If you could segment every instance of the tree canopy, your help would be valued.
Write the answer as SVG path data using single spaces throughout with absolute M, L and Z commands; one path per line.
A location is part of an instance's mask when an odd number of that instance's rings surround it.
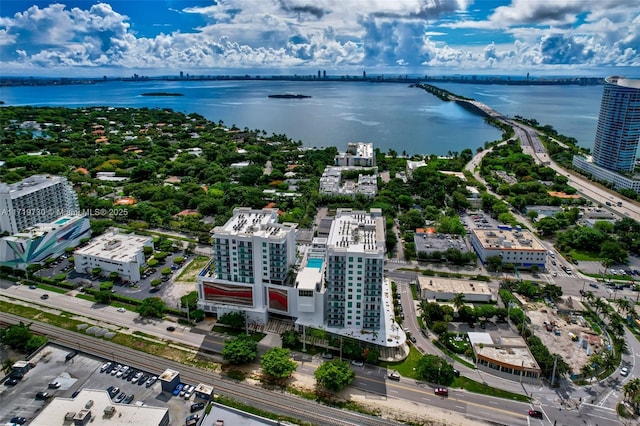
M 257 353 L 257 343 L 250 336 L 242 334 L 233 339 L 227 340 L 222 352 L 223 359 L 235 365 L 240 365 L 252 362 L 256 359 Z
M 297 364 L 291 359 L 290 351 L 287 349 L 275 347 L 266 352 L 261 358 L 261 364 L 264 372 L 271 378 L 277 380 L 281 380 L 289 378 L 297 368 Z
M 338 359 L 333 359 L 335 360 L 325 362 L 315 370 L 314 375 L 318 384 L 324 388 L 334 392 L 337 392 L 347 387 L 355 378 L 355 372 L 350 367 L 348 361 L 342 361 Z

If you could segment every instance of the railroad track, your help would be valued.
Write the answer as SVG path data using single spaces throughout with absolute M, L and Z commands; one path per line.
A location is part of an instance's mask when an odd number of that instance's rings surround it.
M 169 368 L 180 372 L 181 382 L 213 384 L 215 393 L 228 397 L 248 405 L 265 411 L 298 419 L 318 426 L 385 426 L 399 423 L 389 420 L 338 409 L 292 395 L 282 391 L 274 391 L 225 378 L 214 372 L 183 364 L 87 335 L 70 331 L 40 322 L 30 320 L 6 313 L 0 313 L 0 323 L 15 324 L 21 321 L 31 323 L 30 329 L 35 333 L 49 336 L 50 342 L 98 357 L 115 361 L 145 371 L 159 373 Z

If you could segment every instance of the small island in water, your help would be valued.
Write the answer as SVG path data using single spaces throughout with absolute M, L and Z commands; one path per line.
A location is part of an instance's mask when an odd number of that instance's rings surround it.
M 149 92 L 147 93 L 143 93 L 142 96 L 184 96 L 183 94 L 179 93 L 158 92 Z
M 276 94 L 272 95 L 268 95 L 269 98 L 274 98 L 293 99 L 297 99 L 310 98 L 312 97 L 308 95 L 296 94 Z

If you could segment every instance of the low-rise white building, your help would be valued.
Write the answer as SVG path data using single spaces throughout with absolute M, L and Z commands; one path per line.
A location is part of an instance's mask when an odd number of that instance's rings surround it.
M 468 332 L 468 337 L 476 359 L 476 368 L 510 380 L 533 384 L 540 384 L 541 369 L 529 349 L 523 338 L 519 336 L 502 336 L 494 333 L 478 332 Z
M 502 258 L 502 264 L 512 264 L 519 268 L 530 268 L 533 266 L 544 269 L 546 264 L 547 250 L 535 236 L 529 231 L 518 229 L 513 229 L 508 226 L 499 226 L 499 229 L 472 229 L 470 235 L 471 243 L 481 261 L 486 264 L 487 258 L 496 256 Z
M 89 424 L 96 426 L 104 425 L 115 426 L 136 425 L 155 426 L 165 426 L 170 424 L 169 412 L 167 408 L 143 405 L 114 403 L 105 390 L 96 390 L 84 389 L 74 398 L 67 398 L 57 397 L 44 406 L 40 407 L 38 414 L 29 424 L 35 426 L 67 425 L 82 426 Z
M 91 241 L 87 245 L 76 250 L 74 254 L 75 270 L 80 273 L 91 273 L 94 268 L 101 268 L 103 276 L 116 271 L 120 278 L 125 281 L 136 282 L 140 280 L 140 268 L 146 265 L 144 247 L 153 247 L 153 241 L 151 237 L 132 234 L 121 234 L 116 230 L 110 230 Z

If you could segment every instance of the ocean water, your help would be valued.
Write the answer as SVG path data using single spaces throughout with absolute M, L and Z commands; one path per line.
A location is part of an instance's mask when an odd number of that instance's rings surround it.
M 483 118 L 452 103 L 444 102 L 422 90 L 400 83 L 251 81 L 163 81 L 129 82 L 116 81 L 85 85 L 23 87 L 0 87 L 0 99 L 8 105 L 57 106 L 77 107 L 95 106 L 167 108 L 186 113 L 195 112 L 215 122 L 223 121 L 225 125 L 286 135 L 308 147 L 336 146 L 340 150 L 345 149 L 348 142 L 371 142 L 384 153 L 393 150 L 400 154 L 426 154 L 445 155 L 468 148 L 474 151 L 486 142 L 500 139 L 500 132 L 485 122 Z M 550 124 L 561 133 L 575 137 L 582 146 L 592 146 L 602 89 L 598 86 L 499 86 L 456 84 L 442 84 L 443 88 L 481 101 L 507 115 L 519 115 L 536 119 L 543 124 Z M 312 96 L 304 99 L 272 99 L 268 94 L 296 93 Z M 184 95 L 177 97 L 141 96 L 147 92 L 176 92 Z

